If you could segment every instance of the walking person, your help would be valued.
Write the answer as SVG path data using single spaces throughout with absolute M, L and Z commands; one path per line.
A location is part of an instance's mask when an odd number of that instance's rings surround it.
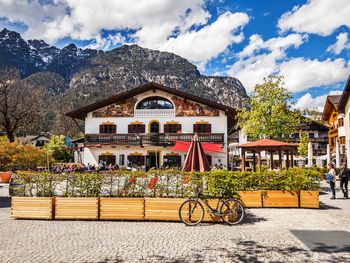
M 328 167 L 329 170 L 327 176 L 327 181 L 329 182 L 332 194 L 331 200 L 332 199 L 336 199 L 336 193 L 335 189 L 336 179 L 336 172 L 334 168 L 334 164 L 329 162 Z
M 347 169 L 345 162 L 342 166 L 342 169 L 340 175 L 340 187 L 343 193 L 344 197 L 348 199 L 348 183 L 350 175 L 350 173 L 349 169 Z

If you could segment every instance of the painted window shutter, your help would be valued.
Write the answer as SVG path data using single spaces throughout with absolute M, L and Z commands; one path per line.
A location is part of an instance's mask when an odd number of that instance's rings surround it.
M 140 133 L 145 133 L 145 125 L 143 124 L 141 125 L 139 126 L 141 126 L 140 129 Z
M 182 125 L 180 124 L 175 125 L 177 126 L 176 129 L 177 132 L 182 130 Z
M 211 133 L 211 124 L 206 124 L 205 127 L 205 132 L 207 133 Z
M 164 124 L 164 133 L 170 133 L 170 125 L 168 124 Z

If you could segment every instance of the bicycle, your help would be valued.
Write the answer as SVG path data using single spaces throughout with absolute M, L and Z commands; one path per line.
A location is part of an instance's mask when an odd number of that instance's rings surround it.
M 185 224 L 189 226 L 193 226 L 197 225 L 203 221 L 204 215 L 204 208 L 202 202 L 206 207 L 209 214 L 215 217 L 221 217 L 221 220 L 230 225 L 235 225 L 239 224 L 244 221 L 245 215 L 245 211 L 244 207 L 240 201 L 233 198 L 225 199 L 219 197 L 215 208 L 211 207 L 207 199 L 213 199 L 215 197 L 203 196 L 200 192 L 196 198 L 191 198 L 187 200 L 180 206 L 179 211 L 179 216 L 181 221 Z M 222 204 L 219 209 L 220 201 Z

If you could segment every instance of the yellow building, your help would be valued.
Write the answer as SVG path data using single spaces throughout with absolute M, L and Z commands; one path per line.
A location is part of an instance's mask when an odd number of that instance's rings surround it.
M 350 166 L 350 102 L 349 98 L 350 94 L 350 74 L 349 77 L 346 83 L 342 94 L 339 100 L 338 110 L 339 112 L 343 117 L 344 123 L 345 143 L 346 144 L 345 149 L 348 169 Z
M 338 141 L 340 148 L 340 153 L 342 153 L 345 145 L 345 137 L 344 118 L 344 114 L 339 111 L 339 103 L 341 95 L 332 95 L 327 97 L 322 117 L 323 120 L 327 121 L 329 126 L 328 137 L 328 141 L 330 148 L 330 152 L 331 154 L 335 153 L 336 145 Z

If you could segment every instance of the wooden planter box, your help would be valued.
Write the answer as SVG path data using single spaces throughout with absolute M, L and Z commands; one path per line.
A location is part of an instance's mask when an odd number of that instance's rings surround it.
M 281 207 L 290 208 L 299 207 L 299 201 L 298 194 L 297 192 L 289 191 L 271 190 L 269 190 L 263 193 L 263 207 Z
M 144 220 L 144 198 L 120 198 L 100 197 L 100 219 L 105 220 Z
M 319 208 L 319 191 L 310 191 L 304 190 L 306 191 L 300 191 L 300 207 L 305 208 Z
M 11 206 L 11 217 L 20 219 L 53 219 L 53 198 L 49 197 L 12 197 Z
M 182 203 L 188 199 L 182 198 L 145 198 L 145 220 L 154 220 L 175 221 L 179 221 L 179 209 Z
M 55 197 L 55 219 L 86 219 L 97 220 L 99 213 L 99 199 L 96 197 Z
M 245 207 L 250 208 L 258 208 L 262 207 L 262 191 L 239 191 L 238 194 L 241 201 Z

